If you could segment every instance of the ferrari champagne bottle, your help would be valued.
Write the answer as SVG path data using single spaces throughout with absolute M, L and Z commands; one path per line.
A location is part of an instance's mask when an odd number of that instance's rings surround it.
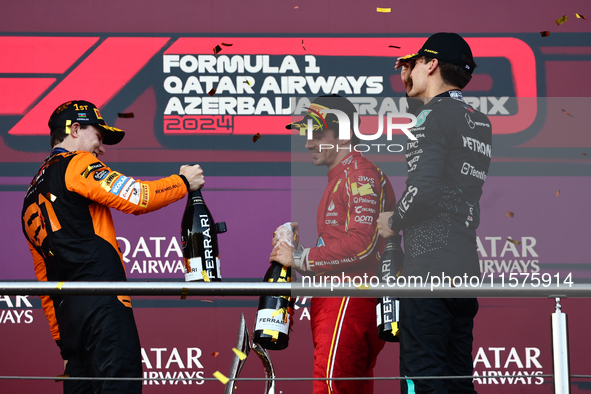
M 288 296 L 260 296 L 259 301 L 253 338 L 253 343 L 258 344 L 265 349 L 274 350 L 280 350 L 284 349 L 288 346 L 290 330 L 293 323 L 293 314 L 295 300 Z M 292 282 L 292 273 L 291 268 L 285 267 L 278 262 L 272 261 L 263 279 L 264 282 Z M 273 235 L 275 241 L 274 245 L 278 242 L 286 242 L 296 249 L 298 248 L 298 233 L 291 227 L 291 223 L 286 223 L 280 227 Z
M 225 222 L 215 223 L 211 214 L 205 203 L 200 190 L 189 192 L 187 204 L 183 216 L 181 224 L 181 237 L 185 268 L 186 269 L 185 276 L 185 281 L 221 281 L 221 274 L 217 234 L 226 232 L 226 227 Z
M 378 335 L 383 341 L 395 342 L 399 342 L 399 300 L 394 297 L 384 296 L 377 299 L 377 304 L 376 308 Z M 381 282 L 386 283 L 390 276 L 390 281 L 395 280 L 397 275 L 401 268 L 404 257 L 404 254 L 400 245 L 401 239 L 401 235 L 396 235 L 388 239 L 378 267 L 378 276 Z
M 281 350 L 286 348 L 289 343 L 289 339 L 290 329 L 293 323 L 294 298 L 287 296 L 261 296 L 259 300 L 254 333 L 253 339 L 253 343 L 258 343 L 261 347 L 271 350 Z M 291 282 L 292 278 L 291 272 L 291 268 L 287 268 L 276 262 L 272 262 L 266 273 L 263 280 L 265 282 Z

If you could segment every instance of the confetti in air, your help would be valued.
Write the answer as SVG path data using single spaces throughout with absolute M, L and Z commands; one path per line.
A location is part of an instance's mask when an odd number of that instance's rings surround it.
M 210 279 L 209 278 L 206 270 L 203 270 L 201 273 L 203 278 L 205 282 L 210 282 Z
M 305 51 L 306 51 L 305 44 L 304 46 L 304 41 L 302 38 L 302 46 Z
M 213 357 L 217 357 L 219 354 L 220 353 L 216 351 L 215 350 L 212 354 Z
M 512 218 L 514 217 L 514 213 L 509 211 L 507 211 L 506 214 L 506 216 Z
M 221 43 L 221 45 L 226 46 L 233 46 L 233 44 L 223 43 Z
M 563 112 L 569 116 L 572 117 L 574 117 L 564 109 L 562 109 L 562 113 Z
M 558 26 L 562 24 L 568 20 L 567 16 L 565 15 L 555 21 Z
M 134 118 L 134 113 L 132 112 L 130 113 L 118 113 L 118 117 L 121 118 Z
M 578 19 L 582 19 L 586 20 L 586 18 L 582 15 L 577 13 L 575 14 Z
M 541 33 L 540 31 L 541 37 L 546 37 L 550 36 L 550 32 L 548 31 L 542 31 Z
M 240 360 L 243 360 L 247 358 L 246 354 L 245 354 L 241 351 L 236 348 L 232 348 L 232 349 L 237 356 L 238 356 Z
M 390 45 L 389 48 L 395 48 L 400 49 L 400 47 L 398 46 Z
M 559 189 L 556 193 L 556 197 L 558 197 L 560 195 L 560 191 Z
M 217 371 L 213 373 L 213 376 L 217 378 L 221 383 L 225 385 L 226 384 L 229 382 L 229 379 L 220 372 L 218 371 Z
M 507 241 L 511 243 L 516 245 L 520 245 L 521 243 L 521 241 L 517 241 L 510 238 L 507 238 Z
M 260 139 L 261 137 L 260 133 L 258 133 L 256 134 L 252 137 L 253 144 L 254 143 Z
M 208 93 L 208 95 L 213 96 L 216 92 L 216 90 L 212 88 Z
M 213 48 L 213 51 L 214 55 L 218 54 L 222 49 L 219 45 L 215 45 L 217 46 Z
M 391 8 L 383 8 L 377 7 L 377 12 L 384 13 L 389 13 L 391 12 Z

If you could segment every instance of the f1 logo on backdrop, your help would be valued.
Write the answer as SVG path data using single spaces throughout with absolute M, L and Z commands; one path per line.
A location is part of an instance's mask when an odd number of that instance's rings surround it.
M 318 37 L 306 38 L 304 50 L 300 38 L 288 37 L 100 37 L 0 36 L 0 50 L 2 54 L 0 65 L 0 87 L 5 94 L 0 99 L 0 116 L 22 117 L 7 132 L 14 136 L 47 136 L 47 119 L 56 106 L 68 100 L 84 98 L 93 102 L 101 109 L 121 93 L 122 89 L 156 56 L 163 56 L 163 67 L 154 78 L 153 85 L 162 90 L 162 80 L 167 77 L 164 60 L 166 56 L 179 55 L 179 61 L 185 55 L 212 55 L 212 48 L 222 42 L 231 42 L 233 46 L 223 47 L 223 55 L 228 57 L 265 54 L 270 58 L 305 57 L 308 63 L 302 74 L 312 72 L 317 66 L 312 63 L 315 57 L 327 56 L 383 57 L 392 59 L 413 52 L 422 45 L 426 38 L 390 37 L 340 37 L 336 38 Z M 532 50 L 524 41 L 511 37 L 476 37 L 467 38 L 475 57 L 504 58 L 510 63 L 512 76 L 505 77 L 513 82 L 518 111 L 511 115 L 499 110 L 502 106 L 502 98 L 484 97 L 488 108 L 498 107 L 490 117 L 495 134 L 508 134 L 522 132 L 534 122 L 537 112 L 537 100 L 528 98 L 537 96 L 535 56 Z M 291 120 L 282 107 L 278 114 L 219 115 L 224 134 L 249 134 L 263 122 L 278 134 L 289 134 L 283 127 Z M 156 114 L 168 125 L 175 122 L 182 124 L 191 116 L 178 112 Z M 251 90 L 261 94 L 264 78 L 258 77 L 258 85 L 247 82 L 248 74 L 244 78 L 244 96 L 250 94 L 246 86 L 253 85 Z M 193 133 L 218 134 L 212 127 Z M 377 87 L 377 82 L 366 79 L 366 86 L 370 89 Z M 126 102 L 132 102 L 144 91 L 138 91 Z M 280 73 L 280 67 L 267 64 L 276 73 Z M 389 48 L 394 41 L 401 49 Z M 163 48 L 170 41 L 171 45 L 162 53 Z M 188 130 L 179 130 L 179 134 L 186 134 Z M 205 90 L 202 97 L 210 97 Z M 173 129 L 169 134 L 177 134 Z M 167 101 L 167 97 L 158 99 Z

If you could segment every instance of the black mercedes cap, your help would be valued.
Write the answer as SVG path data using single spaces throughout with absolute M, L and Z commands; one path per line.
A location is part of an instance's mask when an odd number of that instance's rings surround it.
M 301 121 L 291 123 L 286 125 L 286 129 L 306 129 L 309 118 L 312 119 L 313 131 L 325 129 L 332 129 L 331 126 L 338 129 L 338 117 L 334 114 L 319 112 L 323 109 L 336 109 L 345 113 L 349 117 L 351 129 L 353 128 L 354 122 L 354 115 L 357 111 L 354 105 L 346 98 L 336 94 L 326 95 L 317 97 L 310 105 L 306 114 Z
M 443 32 L 434 34 L 428 38 L 421 48 L 417 53 L 411 54 L 400 58 L 401 63 L 418 57 L 424 56 L 437 59 L 464 68 L 471 74 L 473 73 L 473 67 L 461 59 L 466 54 L 471 60 L 473 57 L 470 46 L 461 36 L 455 33 L 447 33 Z
M 114 145 L 120 142 L 126 133 L 122 130 L 108 126 L 96 106 L 88 101 L 77 100 L 67 102 L 59 106 L 52 114 L 49 120 L 48 124 L 51 131 L 62 127 L 66 127 L 66 131 L 72 123 L 78 123 L 82 125 L 92 125 L 97 126 L 104 131 L 104 136 L 103 143 L 106 145 Z

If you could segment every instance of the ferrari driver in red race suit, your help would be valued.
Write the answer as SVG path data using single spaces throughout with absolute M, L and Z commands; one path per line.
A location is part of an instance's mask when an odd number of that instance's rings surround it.
M 381 170 L 355 149 L 357 138 L 353 133 L 351 139 L 338 140 L 339 125 L 337 117 L 333 114 L 321 113 L 322 109 L 336 109 L 346 113 L 350 120 L 350 126 L 354 124 L 355 107 L 345 98 L 335 95 L 316 98 L 302 121 L 290 124 L 287 128 L 302 128 L 311 119 L 314 131 L 312 139 L 308 139 L 305 147 L 312 153 L 312 160 L 316 166 L 326 165 L 328 169 L 328 183 L 317 210 L 317 224 L 318 236 L 316 246 L 295 252 L 285 243 L 278 243 L 272 253 L 270 258 L 287 266 L 294 266 L 311 280 L 322 281 L 327 275 L 359 285 L 364 278 L 368 284 L 371 276 L 376 275 L 377 266 L 386 241 L 377 234 L 377 220 L 380 212 L 391 210 L 395 205 L 395 196 L 390 182 Z M 385 343 L 377 336 L 376 317 L 376 299 L 352 297 L 338 298 L 314 297 L 311 302 L 311 323 L 314 346 L 314 378 L 372 377 L 376 359 Z M 342 381 L 313 381 L 313 393 L 373 393 L 373 380 L 352 380 Z

